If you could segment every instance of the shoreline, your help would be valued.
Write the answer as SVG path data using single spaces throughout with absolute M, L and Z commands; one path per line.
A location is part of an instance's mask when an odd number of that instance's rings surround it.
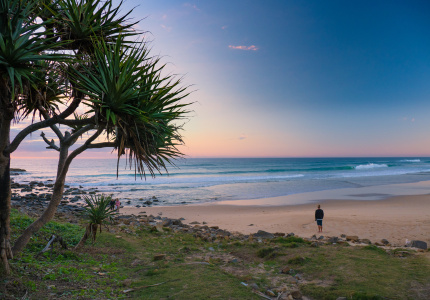
M 293 233 L 302 237 L 310 237 L 314 234 L 326 236 L 355 235 L 362 239 L 368 239 L 373 243 L 386 239 L 392 244 L 398 246 L 404 246 L 407 240 L 420 240 L 430 244 L 430 195 L 426 194 L 419 195 L 405 195 L 390 197 L 380 200 L 371 200 L 327 199 L 318 201 L 325 213 L 323 225 L 323 233 L 319 234 L 314 219 L 314 213 L 317 204 L 282 205 L 261 205 L 262 201 L 267 204 L 267 199 L 260 199 L 260 205 L 249 205 L 249 201 L 255 202 L 255 200 L 239 200 L 215 203 L 209 203 L 178 206 L 157 206 L 136 208 L 132 207 L 124 207 L 120 209 L 121 214 L 143 214 L 166 217 L 173 219 L 185 218 L 184 223 L 196 222 L 210 226 L 218 226 L 222 229 L 245 234 L 255 233 L 259 230 L 271 232 Z M 236 205 L 231 202 L 246 201 Z M 278 200 L 283 197 L 271 198 Z

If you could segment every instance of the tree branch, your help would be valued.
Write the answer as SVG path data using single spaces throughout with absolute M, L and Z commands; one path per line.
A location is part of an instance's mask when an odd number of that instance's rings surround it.
M 67 137 L 65 137 L 67 138 L 63 141 L 67 143 L 74 141 L 78 138 L 83 134 L 86 132 L 91 130 L 95 128 L 95 125 L 93 124 L 89 124 L 79 129 L 79 130 Z
M 20 131 L 11 143 L 5 150 L 6 151 L 10 153 L 14 152 L 25 137 L 29 134 L 40 129 L 48 127 L 56 123 L 57 119 L 58 118 L 54 116 L 52 118 L 32 124 Z
M 78 155 L 87 149 L 88 149 L 88 146 L 102 133 L 103 129 L 98 129 L 84 144 L 73 151 L 67 158 L 63 166 L 60 177 L 61 176 L 67 174 L 68 170 L 68 168 L 72 160 Z
M 55 145 L 55 143 L 53 139 L 50 141 L 46 138 L 44 133 L 43 132 L 39 135 L 42 136 L 43 140 L 50 146 L 46 148 L 49 149 L 53 149 L 59 151 L 60 151 L 60 148 L 59 147 Z
M 111 147 L 115 147 L 116 145 L 116 143 L 114 142 L 103 142 L 101 143 L 92 144 L 88 145 L 89 150 L 90 149 L 101 148 Z
M 85 119 L 59 119 L 57 123 L 60 124 L 68 126 L 82 126 L 91 124 L 95 124 L 95 118 L 93 115 L 93 117 Z
M 63 139 L 63 135 L 59 129 L 55 124 L 51 125 L 50 126 L 50 127 L 54 132 L 60 140 L 60 141 Z M 40 112 L 45 119 L 45 120 L 50 119 L 50 117 L 48 113 L 40 104 L 38 108 Z M 41 135 L 45 140 L 44 135 L 43 136 Z
M 95 118 L 93 117 L 88 119 L 78 120 L 67 120 L 65 119 L 74 112 L 81 102 L 81 97 L 75 97 L 74 99 L 68 108 L 60 114 L 36 123 L 31 124 L 18 133 L 17 135 L 7 148 L 4 150 L 10 153 L 13 153 L 28 134 L 43 128 L 49 127 L 57 123 L 62 124 L 69 126 L 78 125 L 87 125 L 93 123 Z

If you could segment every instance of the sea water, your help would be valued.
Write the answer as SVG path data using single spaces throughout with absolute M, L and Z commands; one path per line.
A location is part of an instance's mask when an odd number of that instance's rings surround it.
M 66 181 L 67 185 L 84 189 L 97 188 L 101 193 L 110 194 L 123 200 L 123 205 L 128 201 L 130 206 L 141 205 L 147 200 L 158 199 L 157 205 L 180 205 L 186 203 L 200 203 L 212 201 L 268 198 L 309 192 L 356 187 L 354 188 L 400 183 L 408 183 L 430 180 L 430 158 L 186 158 L 174 161 L 176 166 L 169 166 L 167 170 L 153 178 L 148 172 L 144 178 L 136 174 L 134 168 L 129 168 L 124 161 L 120 161 L 117 177 L 117 163 L 115 159 L 75 159 L 70 166 Z M 12 176 L 16 182 L 23 183 L 34 180 L 48 183 L 55 179 L 57 161 L 53 159 L 12 159 L 12 168 L 25 168 L 26 172 Z

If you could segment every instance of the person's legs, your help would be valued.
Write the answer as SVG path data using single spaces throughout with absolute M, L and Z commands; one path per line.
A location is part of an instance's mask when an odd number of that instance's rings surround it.
M 318 232 L 322 232 L 322 220 L 317 220 L 318 230 Z

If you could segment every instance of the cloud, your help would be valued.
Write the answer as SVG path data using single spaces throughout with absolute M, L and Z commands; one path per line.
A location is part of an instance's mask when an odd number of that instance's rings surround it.
M 160 26 L 168 32 L 170 32 L 172 29 L 172 27 L 167 26 L 163 24 Z
M 224 25 L 226 26 L 222 26 L 221 29 L 224 30 L 228 28 L 228 26 Z
M 228 47 L 232 49 L 238 50 L 253 51 L 257 51 L 259 48 L 254 45 L 248 46 L 239 46 L 229 45 Z
M 239 140 L 243 140 L 247 138 L 248 137 L 244 134 L 241 134 L 238 138 Z
M 189 7 L 195 10 L 196 11 L 200 11 L 200 9 L 194 4 L 188 3 L 184 3 L 185 8 L 186 7 Z
M 405 116 L 405 117 L 402 118 L 402 121 L 407 122 L 413 122 L 411 123 L 415 122 L 415 118 L 414 117 L 410 118 Z

